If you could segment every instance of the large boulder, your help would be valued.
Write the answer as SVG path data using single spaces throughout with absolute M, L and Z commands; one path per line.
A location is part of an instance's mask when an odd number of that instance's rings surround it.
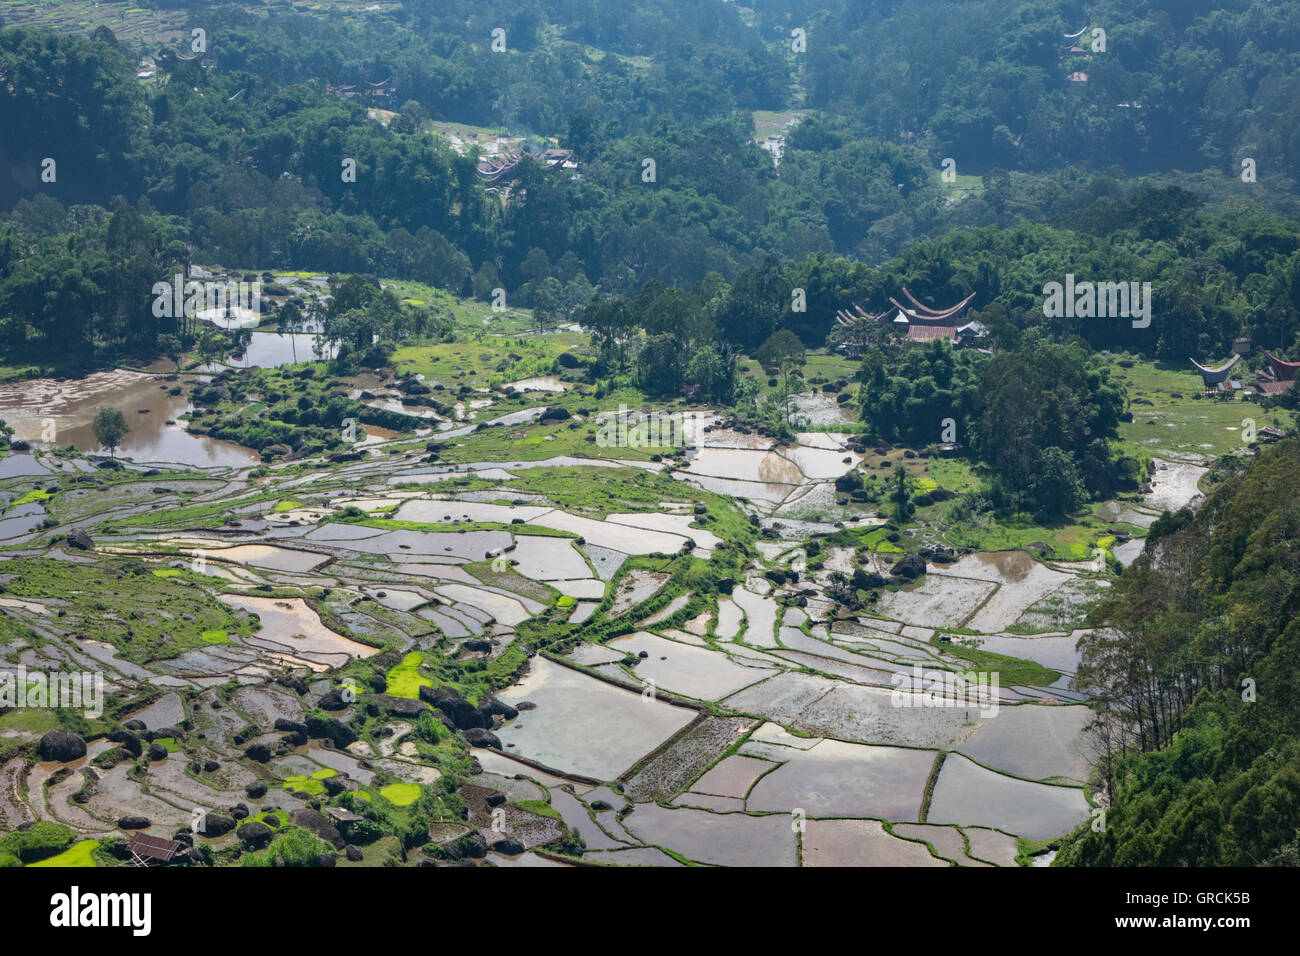
M 464 731 L 465 740 L 472 746 L 484 748 L 503 749 L 500 740 L 491 732 L 482 728 L 470 728 Z
M 137 735 L 127 730 L 118 730 L 110 733 L 107 739 L 117 744 L 126 752 L 132 756 L 138 758 L 143 754 L 143 743 Z
M 421 698 L 443 713 L 450 719 L 457 730 L 463 730 L 490 726 L 491 722 L 461 695 L 453 689 L 445 687 L 435 688 L 422 686 L 419 692 Z
M 955 562 L 957 560 L 955 552 L 952 549 L 942 546 L 935 545 L 924 548 L 919 552 L 922 557 L 933 563 L 941 563 L 946 564 Z
M 910 580 L 925 574 L 927 570 L 925 559 L 915 554 L 909 554 L 895 563 L 892 570 L 894 575 Z
M 274 831 L 263 823 L 255 821 L 248 821 L 238 828 L 236 835 L 242 842 L 251 847 L 258 848 L 266 845 L 272 838 Z
M 302 809 L 291 812 L 291 821 L 294 825 L 307 829 L 339 850 L 345 848 L 346 842 L 329 817 L 318 811 L 310 809 Z
M 236 822 L 231 816 L 214 812 L 209 812 L 202 815 L 199 825 L 200 834 L 208 838 L 216 838 L 224 835 L 235 829 Z
M 265 783 L 260 781 L 256 781 L 245 786 L 244 790 L 247 796 L 252 799 L 258 799 L 264 796 L 267 792 L 267 787 Z
M 141 815 L 129 815 L 118 818 L 117 825 L 120 829 L 127 830 L 142 830 L 147 829 L 151 826 L 151 822 L 149 818 Z
M 348 724 L 337 718 L 325 718 L 318 715 L 307 715 L 306 724 L 310 737 L 319 739 L 323 738 L 330 739 L 337 747 L 345 747 L 357 740 L 357 735 Z
M 886 582 L 886 578 L 875 572 L 869 572 L 861 568 L 859 568 L 854 571 L 852 582 L 855 588 L 866 590 L 882 587 Z
M 165 746 L 160 743 L 151 743 L 147 751 L 147 755 L 150 761 L 162 761 L 167 759 L 169 752 Z
M 345 696 L 343 688 L 333 688 L 321 697 L 318 704 L 322 709 L 330 711 L 340 711 L 346 709 L 349 705 L 350 701 Z
M 325 791 L 331 798 L 347 790 L 352 789 L 353 784 L 347 776 L 342 774 L 331 777 L 329 777 L 321 781 Z
M 300 696 L 305 695 L 308 691 L 307 685 L 301 677 L 294 675 L 282 676 L 276 678 L 276 683 L 294 690 Z
M 277 718 L 274 727 L 276 731 L 285 733 L 289 735 L 288 740 L 293 745 L 298 746 L 306 743 L 308 738 L 308 728 L 305 724 L 284 718 Z
M 249 746 L 244 753 L 245 756 L 253 760 L 263 763 L 268 762 L 272 757 L 272 752 L 266 744 L 258 743 Z
M 75 528 L 69 533 L 68 538 L 69 544 L 76 548 L 84 550 L 94 550 L 94 541 L 88 533 L 80 528 Z
M 476 859 L 485 857 L 488 849 L 487 841 L 479 831 L 473 831 L 441 846 L 442 851 L 454 859 Z
M 492 716 L 499 716 L 507 720 L 517 717 L 519 712 L 516 708 L 492 696 L 488 696 L 481 701 L 478 707 L 479 712 L 486 717 L 487 722 L 485 726 L 492 726 Z
M 87 749 L 85 740 L 77 734 L 62 730 L 51 730 L 42 737 L 38 746 L 38 754 L 43 761 L 68 762 L 82 758 L 86 755 Z
M 417 717 L 428 710 L 426 703 L 415 699 L 394 697 L 384 694 L 367 695 L 365 699 L 376 704 L 390 715 L 405 717 Z
M 502 837 L 495 840 L 491 843 L 491 848 L 495 851 L 504 855 L 511 856 L 515 856 L 524 853 L 526 848 L 519 842 L 509 837 Z

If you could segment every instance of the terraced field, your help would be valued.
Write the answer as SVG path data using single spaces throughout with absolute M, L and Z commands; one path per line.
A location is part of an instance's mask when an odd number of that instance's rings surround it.
M 1090 818 L 1086 700 L 1072 686 L 1086 610 L 1107 585 L 1105 562 L 1049 551 L 951 551 L 952 531 L 923 520 L 899 533 L 871 504 L 838 491 L 836 481 L 898 458 L 924 490 L 975 479 L 956 462 L 909 459 L 864 447 L 851 431 L 806 431 L 787 441 L 695 408 L 680 448 L 608 448 L 587 440 L 625 396 L 593 397 L 579 378 L 528 390 L 507 373 L 547 372 L 559 353 L 582 342 L 562 335 L 542 342 L 407 350 L 427 383 L 469 386 L 462 418 L 372 434 L 342 460 L 152 462 L 146 445 L 112 468 L 93 452 L 42 448 L 1 458 L 0 657 L 6 669 L 103 677 L 100 709 L 17 706 L 0 715 L 0 827 L 47 820 L 65 862 L 119 865 L 132 832 L 182 839 L 189 861 L 236 865 L 294 829 L 307 829 L 341 865 L 444 863 L 483 857 L 499 865 L 582 861 L 607 865 L 1014 865 Z M 1112 514 L 1136 535 L 1161 510 L 1196 494 L 1198 466 L 1173 461 L 1146 495 Z M 479 376 L 504 361 L 507 374 Z

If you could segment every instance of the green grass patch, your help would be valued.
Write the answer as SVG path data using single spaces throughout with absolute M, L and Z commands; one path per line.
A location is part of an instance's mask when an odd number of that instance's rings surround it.
M 1276 413 L 1242 401 L 1238 395 L 1223 400 L 1202 396 L 1204 386 L 1199 373 L 1188 363 L 1172 364 L 1147 362 L 1129 358 L 1119 358 L 1110 366 L 1111 376 L 1126 386 L 1133 421 L 1119 425 L 1121 443 L 1126 453 L 1138 456 L 1164 452 L 1215 456 L 1243 449 L 1243 419 L 1254 419 L 1259 427 L 1273 423 Z M 1234 368 L 1232 377 L 1245 383 L 1254 379 L 1244 360 Z M 1198 361 L 1219 364 L 1225 356 L 1195 356 Z M 1123 368 L 1118 361 L 1132 362 L 1132 368 Z
M 986 483 L 980 478 L 972 464 L 966 460 L 931 457 L 927 462 L 927 470 L 938 486 L 955 493 L 962 494 L 982 490 Z
M 561 353 L 588 345 L 588 336 L 578 333 L 566 332 L 553 335 L 518 337 L 485 335 L 476 340 L 451 342 L 399 348 L 392 354 L 392 365 L 401 373 L 411 372 L 424 375 L 427 381 L 455 388 L 465 384 L 474 387 L 498 386 L 518 380 L 551 374 L 555 360 Z M 482 303 L 492 323 L 501 319 Z
M 401 662 L 393 667 L 386 675 L 387 687 L 387 694 L 394 697 L 410 699 L 418 699 L 420 686 L 434 686 L 434 681 L 420 674 L 418 669 L 423 660 L 423 655 L 418 650 L 407 653 Z
M 15 709 L 0 717 L 0 736 L 11 734 L 42 735 L 51 730 L 60 728 L 60 722 L 52 711 L 45 709 L 27 707 Z
M 351 519 L 344 518 L 338 519 L 335 523 L 357 524 L 366 527 L 387 530 L 404 530 L 437 533 L 456 533 L 474 531 L 506 531 L 518 535 L 572 538 L 579 537 L 575 533 L 537 525 L 524 524 L 516 525 L 494 522 L 427 523 L 381 518 L 366 517 Z
M 1048 546 L 1050 556 L 1058 560 L 1083 561 L 1091 559 L 1097 528 L 1074 523 L 1051 527 L 1036 524 L 1027 517 L 999 519 L 987 514 L 981 514 L 969 521 L 949 526 L 943 529 L 942 535 L 949 544 L 958 547 L 968 547 L 978 551 L 1024 550 L 1037 552 L 1031 545 L 1042 542 Z
M 999 686 L 1006 687 L 1013 685 L 1047 687 L 1060 678 L 1060 673 L 1034 662 L 961 645 L 954 640 L 952 644 L 933 643 L 946 654 L 960 658 L 973 664 L 977 671 L 998 675 Z
M 256 624 L 237 618 L 231 609 L 217 600 L 215 591 L 192 581 L 190 575 L 160 577 L 136 557 L 103 557 L 94 564 L 79 564 L 47 558 L 22 558 L 0 561 L 0 575 L 12 575 L 5 588 L 10 597 L 62 600 L 63 631 L 88 633 L 114 646 L 123 658 L 138 664 L 174 657 L 188 649 L 206 646 L 212 642 L 204 636 L 205 632 L 220 630 L 230 634 L 253 634 Z
M 401 807 L 409 806 L 420 797 L 420 786 L 414 783 L 400 782 L 387 785 L 379 790 L 380 795 L 396 806 Z
M 283 779 L 281 787 L 285 790 L 291 792 L 305 792 L 313 796 L 321 796 L 325 791 L 322 780 L 335 776 L 338 772 L 330 768 L 324 768 L 309 775 L 291 775 Z
M 535 799 L 531 800 L 516 801 L 516 805 L 526 810 L 545 816 L 560 820 L 562 819 L 561 815 L 544 800 Z
M 826 539 L 825 544 L 832 546 L 845 546 L 864 547 L 873 552 L 886 553 L 903 553 L 904 549 L 887 539 L 889 532 L 883 525 L 868 528 L 862 527 L 841 529 Z
M 69 867 L 84 868 L 96 866 L 92 856 L 93 852 L 101 846 L 100 842 L 96 840 L 85 840 L 77 843 L 65 851 L 55 856 L 30 864 L 31 867 Z

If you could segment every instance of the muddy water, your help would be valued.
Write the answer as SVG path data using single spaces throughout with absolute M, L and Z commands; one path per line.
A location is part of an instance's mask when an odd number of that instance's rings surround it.
M 805 476 L 795 463 L 772 452 L 747 449 L 715 448 L 704 448 L 691 460 L 689 469 L 692 474 L 773 484 L 802 484 Z
M 541 376 L 517 381 L 508 384 L 503 388 L 512 388 L 516 391 L 523 392 L 527 391 L 560 392 L 565 391 L 567 386 L 555 376 Z
M 974 555 L 980 563 L 997 569 L 999 575 L 1009 583 L 1017 583 L 1024 580 L 1033 570 L 1036 564 L 1035 560 L 1025 551 L 1000 551 L 998 552 L 982 552 Z
M 185 395 L 171 396 L 167 390 L 180 383 L 166 383 L 150 375 L 122 370 L 92 374 L 81 380 L 40 379 L 0 386 L 0 417 L 14 428 L 16 437 L 32 442 L 62 446 L 71 444 L 84 453 L 109 454 L 95 438 L 91 424 L 98 409 L 107 407 L 121 409 L 130 429 L 117 455 L 138 462 L 170 462 L 203 467 L 248 465 L 258 460 L 252 451 L 237 445 L 187 433 L 180 424 L 167 425 L 190 407 Z

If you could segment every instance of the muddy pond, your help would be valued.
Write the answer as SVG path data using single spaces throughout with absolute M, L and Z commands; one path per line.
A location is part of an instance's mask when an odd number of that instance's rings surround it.
M 73 446 L 85 453 L 108 455 L 108 449 L 102 447 L 93 434 L 92 421 L 101 407 L 121 409 L 130 429 L 116 455 L 140 463 L 174 463 L 198 467 L 239 466 L 257 463 L 255 452 L 232 443 L 188 433 L 177 419 L 191 407 L 184 394 L 169 394 L 180 382 L 166 382 L 155 376 L 123 370 L 96 373 L 79 380 L 38 379 L 0 386 L 0 418 L 14 428 L 16 438 L 45 446 Z

